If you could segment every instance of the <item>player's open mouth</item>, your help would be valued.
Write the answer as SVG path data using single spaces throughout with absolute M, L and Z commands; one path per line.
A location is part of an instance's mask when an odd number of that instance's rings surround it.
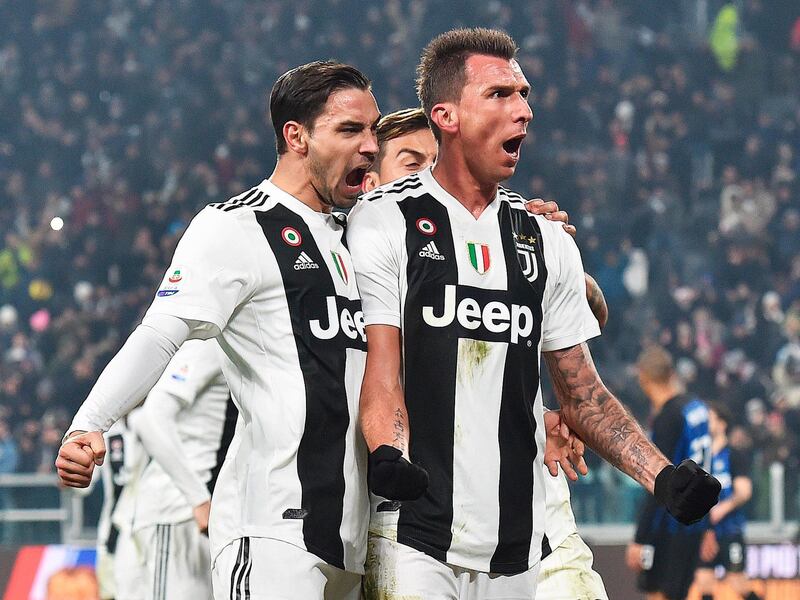
M 526 136 L 526 134 L 522 133 L 510 139 L 503 143 L 503 148 L 505 152 L 515 160 L 518 160 L 519 156 L 519 153 L 522 142 Z
M 345 179 L 345 182 L 348 187 L 358 188 L 360 189 L 367 171 L 367 167 L 357 167 L 348 173 Z

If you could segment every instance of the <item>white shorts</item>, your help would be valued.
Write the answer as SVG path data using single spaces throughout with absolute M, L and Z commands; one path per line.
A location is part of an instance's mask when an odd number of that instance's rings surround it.
M 345 571 L 330 565 L 315 555 L 290 543 L 269 538 L 239 538 L 224 547 L 215 560 L 212 571 L 214 600 L 359 600 L 362 575 Z
M 415 549 L 383 537 L 370 535 L 369 539 L 364 586 L 364 600 L 385 600 L 396 598 L 407 600 L 533 600 L 535 596 L 538 566 L 517 575 L 498 575 L 458 567 L 441 562 Z
M 144 582 L 145 574 L 144 558 L 131 534 L 127 532 L 119 531 L 114 554 L 107 553 L 104 548 L 98 549 L 96 572 L 102 600 L 114 599 L 119 600 L 145 600 L 146 595 Z
M 208 538 L 200 533 L 194 520 L 190 520 L 175 524 L 163 524 L 145 527 L 134 534 L 137 543 L 144 553 L 146 600 L 207 600 L 211 598 L 210 554 Z
M 590 549 L 580 537 L 576 531 L 569 536 L 542 561 L 539 575 L 536 600 L 609 600 L 599 573 L 592 570 L 593 556 Z

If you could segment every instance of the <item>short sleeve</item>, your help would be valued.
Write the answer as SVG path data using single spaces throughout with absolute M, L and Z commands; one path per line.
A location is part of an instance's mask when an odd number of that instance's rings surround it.
M 211 383 L 222 376 L 220 361 L 216 340 L 190 340 L 183 343 L 152 390 L 167 393 L 176 398 L 185 406 L 191 405 L 202 390 L 206 389 Z
M 147 314 L 167 314 L 187 320 L 199 321 L 213 325 L 219 333 L 224 329 L 234 310 L 248 298 L 255 290 L 260 274 L 256 267 L 246 233 L 237 218 L 214 208 L 206 207 L 192 221 L 178 244 L 170 266 L 165 275 Z
M 402 221 L 402 217 L 395 203 L 387 201 L 380 204 L 363 201 L 351 213 L 348 220 L 347 240 L 354 266 L 363 309 L 365 325 L 373 325 L 380 324 L 401 327 L 401 291 L 400 287 L 403 237 L 404 228 L 391 226 L 395 220 Z M 387 220 L 393 222 L 387 225 Z
M 751 463 L 749 455 L 741 450 L 730 448 L 730 470 L 732 479 L 739 477 L 751 478 Z
M 547 262 L 549 294 L 545 296 L 545 304 L 543 312 L 542 351 L 553 351 L 566 348 L 600 335 L 599 325 L 591 310 L 586 297 L 586 287 L 583 267 L 579 251 L 573 239 L 559 225 L 547 222 L 541 226 L 549 228 L 547 239 L 551 242 L 550 250 L 551 256 Z M 545 246 L 545 254 L 547 258 L 548 250 Z

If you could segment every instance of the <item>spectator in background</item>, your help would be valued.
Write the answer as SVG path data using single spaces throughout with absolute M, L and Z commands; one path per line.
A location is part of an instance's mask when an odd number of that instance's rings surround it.
M 49 379 L 70 410 L 76 408 L 97 364 L 105 364 L 137 323 L 186 223 L 206 203 L 227 198 L 257 181 L 274 156 L 269 129 L 262 123 L 263 89 L 288 67 L 327 55 L 354 64 L 373 77 L 375 92 L 385 112 L 413 104 L 413 70 L 421 45 L 439 31 L 458 25 L 500 26 L 520 41 L 522 67 L 532 80 L 535 120 L 512 187 L 528 195 L 558 201 L 582 231 L 578 238 L 589 272 L 598 273 L 616 316 L 591 349 L 604 376 L 620 388 L 636 385 L 630 369 L 643 345 L 661 339 L 696 368 L 695 388 L 705 397 L 723 398 L 733 380 L 721 359 L 728 350 L 741 350 L 754 367 L 766 416 L 788 410 L 778 399 L 791 387 L 772 379 L 779 348 L 800 341 L 800 160 L 799 2 L 744 2 L 736 11 L 736 27 L 723 30 L 716 54 L 707 43 L 722 3 L 671 2 L 557 2 L 553 0 L 462 2 L 458 11 L 431 1 L 320 0 L 296 3 L 210 0 L 204 3 L 148 2 L 51 3 L 0 3 L 0 358 L 0 403 L 20 444 L 21 468 L 37 467 L 41 433 L 26 429 L 30 420 L 40 420 L 55 400 L 37 384 Z M 6 354 L 18 332 L 24 336 L 27 370 Z M 632 395 L 630 408 L 641 417 L 649 410 L 644 397 Z M 799 433 L 787 417 L 787 435 L 796 440 Z M 50 228 L 54 216 L 63 219 L 62 229 Z M 50 319 L 30 318 L 44 308 Z M 753 505 L 761 502 L 757 485 Z
M 16 471 L 19 460 L 17 445 L 9 429 L 8 424 L 5 419 L 0 418 L 0 475 L 12 473 Z M 15 508 L 15 504 L 10 489 L 5 487 L 0 487 L 0 510 L 9 510 Z M 14 540 L 14 527 L 12 522 L 4 522 L 2 525 L 2 533 L 0 536 L 0 541 L 4 544 L 11 544 Z

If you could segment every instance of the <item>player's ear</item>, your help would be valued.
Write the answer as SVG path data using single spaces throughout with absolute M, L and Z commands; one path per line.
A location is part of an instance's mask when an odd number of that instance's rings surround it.
M 434 105 L 431 111 L 430 120 L 443 132 L 450 134 L 455 134 L 458 130 L 459 122 L 455 104 L 450 102 L 445 102 Z
M 308 150 L 308 131 L 302 124 L 296 121 L 288 121 L 283 125 L 282 133 L 288 149 L 298 154 L 306 155 Z
M 380 178 L 377 172 L 373 171 L 368 171 L 364 177 L 362 184 L 362 189 L 364 193 L 370 192 L 372 190 L 381 185 Z

